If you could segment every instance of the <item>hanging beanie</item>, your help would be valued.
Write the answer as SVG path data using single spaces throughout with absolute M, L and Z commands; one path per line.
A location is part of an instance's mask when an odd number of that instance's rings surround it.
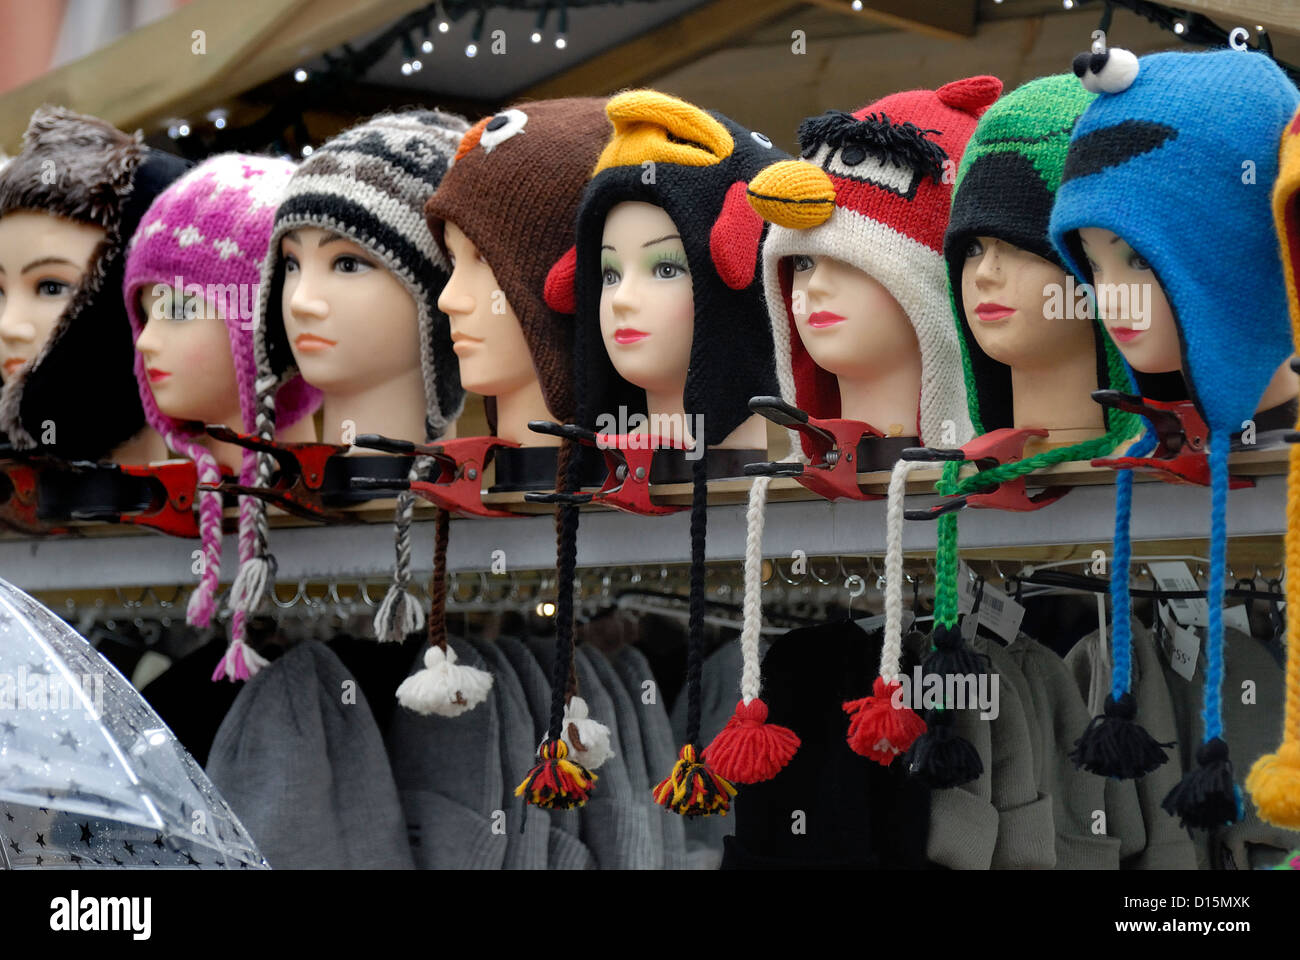
M 573 320 L 550 306 L 544 296 L 548 271 L 572 249 L 576 215 L 583 188 L 609 133 L 603 98 L 574 98 L 526 103 L 480 120 L 463 136 L 451 166 L 424 208 L 427 225 L 444 258 L 448 255 L 444 237 L 446 221 L 453 221 L 487 260 L 518 320 L 549 412 L 565 422 L 573 419 Z M 590 747 L 610 733 L 593 720 L 572 720 L 588 733 L 577 741 Z M 435 551 L 433 590 L 445 590 L 445 548 Z M 495 435 L 495 399 L 487 398 L 489 425 Z M 589 754 L 577 749 L 589 770 L 598 766 Z M 430 624 L 431 635 L 445 642 L 445 631 Z M 433 596 L 433 605 L 443 610 L 446 598 Z
M 1293 613 L 1287 620 L 1284 715 L 1281 742 L 1276 752 L 1259 757 L 1252 766 L 1246 785 L 1262 819 L 1279 827 L 1300 828 L 1300 617 Z M 1300 115 L 1299 111 L 1283 131 L 1279 160 L 1280 170 L 1273 194 L 1273 210 L 1277 235 L 1281 246 L 1282 260 L 1294 342 L 1300 350 L 1300 282 L 1297 271 L 1300 267 L 1300 229 L 1297 218 L 1297 195 L 1300 191 Z M 1286 586 L 1288 611 L 1300 611 L 1300 577 L 1290 574 L 1300 570 L 1300 444 L 1290 444 L 1289 456 L 1286 549 Z
M 994 236 L 1066 269 L 1047 235 L 1053 199 L 1060 184 L 1073 125 L 1095 96 L 1070 75 L 1062 74 L 1033 80 L 998 100 L 982 117 L 964 153 L 956 177 L 950 221 L 944 241 L 951 309 L 959 335 L 969 413 L 976 435 L 1014 426 L 1010 367 L 988 356 L 979 345 L 963 306 L 961 277 L 968 241 L 979 236 Z M 1102 456 L 1140 431 L 1137 416 L 1105 408 L 1105 432 L 1098 437 L 1017 460 L 958 480 L 959 462 L 947 465 L 938 488 L 941 493 L 960 495 L 1016 479 L 1053 464 Z M 936 593 L 936 644 L 959 655 L 963 648 L 956 634 L 957 607 L 955 578 L 958 567 L 957 514 L 941 517 L 937 567 L 943 579 Z M 896 578 L 887 600 L 887 610 L 893 610 L 899 595 L 903 482 L 910 465 L 898 465 L 887 513 L 891 526 L 888 537 L 887 576 Z M 1094 330 L 1098 388 L 1132 389 L 1127 371 L 1116 348 L 1100 328 Z M 892 621 L 886 632 L 893 636 L 899 628 Z M 1091 399 L 1079 397 L 1081 406 Z
M 221 310 L 230 341 L 240 411 L 246 428 L 255 423 L 256 401 L 251 299 L 257 290 L 275 210 L 294 168 L 289 161 L 232 153 L 210 158 L 176 181 L 153 201 L 127 247 L 123 293 L 135 340 L 139 338 L 149 318 L 143 312 L 139 295 L 156 284 L 199 287 L 207 309 Z M 196 462 L 200 483 L 219 484 L 222 473 L 213 455 L 201 441 L 204 424 L 179 421 L 160 412 L 147 375 L 143 355 L 137 352 L 134 367 L 146 422 L 161 434 L 170 448 Z M 198 495 L 204 569 L 189 602 L 188 623 L 208 627 L 215 608 L 222 552 L 222 494 L 206 490 Z M 277 422 L 285 428 L 311 414 L 319 404 L 320 393 L 295 376 L 276 395 Z M 244 613 L 235 613 L 230 651 L 217 670 L 224 676 L 246 678 L 249 664 L 259 656 L 243 644 Z M 240 498 L 239 560 L 249 559 L 253 549 L 252 498 Z M 245 450 L 239 480 L 247 486 L 254 480 L 255 455 Z
M 20 210 L 33 211 L 104 228 L 105 236 L 92 255 L 90 266 L 43 347 L 5 383 L 0 398 L 0 427 L 18 449 L 38 450 L 63 459 L 98 461 L 143 429 L 145 420 L 133 371 L 134 351 L 121 293 L 125 246 L 154 197 L 190 166 L 186 160 L 145 146 L 142 133 L 127 134 L 98 119 L 58 107 L 42 106 L 35 111 L 24 134 L 22 151 L 0 172 L 0 217 Z
M 436 440 L 461 413 L 464 399 L 446 317 L 435 304 L 449 274 L 447 262 L 430 235 L 423 213 L 424 204 L 437 187 L 468 124 L 460 117 L 432 110 L 382 114 L 337 135 L 299 165 L 278 208 L 262 273 L 254 343 L 258 374 L 256 434 L 271 441 L 276 427 L 274 406 L 277 387 L 296 372 L 281 310 L 284 269 L 280 239 L 293 229 L 313 227 L 337 233 L 367 250 L 402 283 L 416 304 L 420 335 L 421 362 L 426 396 L 426 436 L 418 441 Z M 394 581 L 378 612 L 381 622 L 394 628 L 380 633 L 400 638 L 423 627 L 423 611 L 407 589 L 410 579 L 410 530 L 415 496 L 408 491 L 398 495 L 396 511 L 396 563 Z M 257 502 L 253 508 L 254 556 L 243 562 L 231 593 L 234 608 L 252 612 L 263 598 L 271 575 L 265 503 Z M 257 485 L 267 486 L 275 466 L 270 455 L 258 454 Z M 410 479 L 418 479 L 428 467 L 417 457 Z
M 1122 238 L 1149 263 L 1167 298 L 1179 330 L 1187 392 L 1208 427 L 1211 479 L 1210 578 L 1203 741 L 1195 765 L 1162 803 L 1186 825 L 1206 828 L 1234 822 L 1241 817 L 1241 801 L 1222 734 L 1223 594 L 1226 567 L 1228 459 L 1230 435 L 1254 416 L 1261 395 L 1291 350 L 1283 279 L 1275 234 L 1269 228 L 1270 192 L 1278 174 L 1277 145 L 1300 100 L 1300 92 L 1264 53 L 1232 51 L 1159 53 L 1137 59 L 1125 50 L 1076 58 L 1076 72 L 1088 88 L 1102 91 L 1076 124 L 1050 224 L 1052 241 L 1076 276 L 1089 280 L 1077 233 L 1083 227 L 1106 228 Z M 1117 487 L 1116 536 L 1112 566 L 1114 678 L 1107 713 L 1131 721 L 1133 712 L 1129 689 L 1128 524 L 1133 479 L 1122 470 Z M 1224 310 L 1218 294 L 1203 278 L 1227 275 L 1252 292 L 1250 310 Z M 1196 170 L 1196 189 L 1187 191 L 1185 173 Z M 1253 164 L 1248 177 L 1242 158 Z
M 703 435 L 694 438 L 699 445 L 717 445 L 750 417 L 748 398 L 776 390 L 769 325 L 763 321 L 757 263 L 764 225 L 744 200 L 747 184 L 759 169 L 784 156 L 764 134 L 750 131 L 726 117 L 654 90 L 633 90 L 614 96 L 605 107 L 614 132 L 599 158 L 578 213 L 575 251 L 558 262 L 547 279 L 547 301 L 557 308 L 576 311 L 574 366 L 577 423 L 594 430 L 602 413 L 647 411 L 644 392 L 618 375 L 604 347 L 598 318 L 603 280 L 599 255 L 606 216 L 616 204 L 635 200 L 660 206 L 677 225 L 691 278 L 695 319 L 684 396 L 685 413 L 703 416 Z M 702 452 L 692 463 L 691 554 L 687 676 L 688 716 L 687 741 L 672 772 L 652 791 L 657 802 L 680 814 L 692 816 L 726 812 L 735 788 L 705 763 L 699 740 L 707 505 L 707 455 Z M 557 513 L 557 652 L 553 689 L 562 685 L 573 660 L 572 613 L 578 517 L 577 508 L 565 507 Z M 562 698 L 556 695 L 547 737 L 539 751 L 539 764 L 519 788 L 531 802 L 555 805 L 554 771 L 569 752 L 562 742 Z M 577 489 L 579 459 L 571 452 L 562 459 L 561 491 Z M 571 780 L 583 800 L 590 785 L 581 766 Z
M 749 196 L 756 209 L 774 223 L 764 247 L 764 280 L 783 398 L 818 418 L 836 418 L 841 414 L 837 378 L 814 363 L 799 337 L 791 304 L 792 276 L 789 258 L 796 254 L 828 256 L 858 268 L 882 283 L 907 314 L 916 332 L 922 363 L 922 380 L 917 433 L 925 444 L 950 445 L 968 440 L 972 429 L 966 409 L 957 333 L 952 324 L 942 253 L 951 197 L 951 176 L 981 115 L 1001 93 L 1001 81 L 988 75 L 952 81 L 936 90 L 915 90 L 892 94 L 849 114 L 837 110 L 804 121 L 798 133 L 804 160 L 774 165 L 754 180 Z M 893 709 L 891 702 L 902 647 L 896 645 L 870 696 L 844 704 L 852 718 L 848 740 L 854 750 L 887 765 L 926 729 L 913 711 Z M 761 534 L 767 479 L 759 478 L 751 488 L 745 573 L 745 632 L 756 637 L 761 618 Z M 753 641 L 746 645 L 745 675 L 758 676 L 757 651 Z M 796 434 L 791 430 L 791 453 L 797 453 Z

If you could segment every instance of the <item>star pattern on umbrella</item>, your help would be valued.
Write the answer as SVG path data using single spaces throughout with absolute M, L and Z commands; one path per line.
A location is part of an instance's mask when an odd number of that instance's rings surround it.
M 46 846 L 45 838 L 43 833 L 37 833 L 35 843 L 36 841 L 37 845 L 43 848 Z
M 2 728 L 7 735 L 13 735 L 17 733 L 17 726 L 7 720 L 0 724 L 0 728 Z
M 43 865 L 44 860 L 43 856 L 38 854 L 35 861 L 36 865 L 39 866 Z
M 123 841 L 123 845 L 129 855 L 134 856 L 135 852 L 133 845 L 128 841 Z
M 81 830 L 81 835 L 80 840 L 88 845 L 89 845 L 94 836 L 87 821 L 87 823 L 79 825 Z
M 59 742 L 61 746 L 67 746 L 76 751 L 80 745 L 70 729 L 63 732 Z
M 83 862 L 81 857 L 74 853 L 70 854 L 70 861 L 75 864 L 79 865 Z
M 159 832 L 153 842 L 155 846 L 161 849 L 165 847 L 163 835 Z
M 199 863 L 192 855 L 189 851 L 186 851 L 185 856 L 187 865 L 193 865 L 197 867 L 200 865 Z
M 29 675 L 49 675 L 48 672 L 43 663 L 39 662 L 34 663 L 27 666 L 26 671 Z
M 14 838 L 9 839 L 9 845 L 14 851 L 15 855 L 21 855 L 21 849 Z

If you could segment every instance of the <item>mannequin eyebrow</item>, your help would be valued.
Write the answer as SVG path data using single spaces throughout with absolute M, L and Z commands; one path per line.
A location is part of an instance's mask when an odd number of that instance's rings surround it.
M 671 234 L 642 243 L 643 248 L 668 240 L 676 239 L 681 240 L 680 234 Z
M 75 267 L 77 266 L 73 262 L 64 258 L 50 256 L 38 259 L 29 263 L 21 269 L 20 274 L 24 275 L 38 267 L 52 265 L 65 265 Z M 0 267 L 0 273 L 4 272 L 3 267 Z
M 318 241 L 317 248 L 321 248 L 332 242 L 346 239 L 339 234 L 331 233 L 323 237 Z M 301 239 L 296 229 L 285 233 L 283 238 L 296 243 L 301 244 Z

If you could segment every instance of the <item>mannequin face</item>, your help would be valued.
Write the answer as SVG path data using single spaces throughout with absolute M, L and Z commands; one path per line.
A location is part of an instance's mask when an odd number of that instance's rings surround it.
M 420 369 L 418 315 L 415 301 L 397 278 L 364 249 L 334 233 L 316 228 L 299 228 L 282 237 L 280 252 L 284 260 L 282 312 L 286 334 L 303 379 L 326 393 L 340 393 L 369 388 Z
M 1097 228 L 1082 228 L 1079 234 L 1098 294 L 1097 298 L 1100 317 L 1120 352 L 1134 369 L 1143 373 L 1164 373 L 1182 370 L 1182 360 L 1178 329 L 1166 296 L 1149 264 L 1121 238 L 1108 230 Z
M 1092 318 L 1085 316 L 1048 319 L 1045 305 L 1051 291 L 1065 289 L 1066 271 L 1047 260 L 998 238 L 978 237 L 968 241 L 961 277 L 963 308 L 977 345 L 994 360 L 1015 368 L 1053 367 L 1081 356 L 1092 356 L 1095 348 Z
M 242 430 L 235 370 L 227 327 L 217 310 L 194 295 L 186 296 L 163 283 L 146 287 L 140 293 L 140 315 L 145 325 L 136 343 L 136 350 L 142 355 L 155 401 L 163 414 L 179 420 L 222 424 Z
M 458 358 L 462 385 L 467 389 L 485 396 L 497 396 L 521 389 L 538 378 L 519 321 L 496 280 L 494 271 L 475 246 L 453 222 L 445 222 L 445 241 L 452 264 L 452 273 L 438 300 L 438 307 L 449 316 L 453 349 Z
M 25 363 L 33 359 L 45 344 L 90 267 L 93 253 L 106 234 L 102 228 L 33 211 L 16 211 L 0 218 L 0 373 L 6 381 Z
M 613 207 L 606 218 L 602 240 L 601 265 L 603 284 L 600 306 L 600 326 L 605 347 L 617 372 L 625 379 L 649 392 L 678 395 L 684 390 L 694 330 L 693 288 L 684 246 L 674 222 L 661 207 L 642 202 L 623 202 Z
M 789 258 L 792 272 L 792 306 L 799 335 L 810 356 L 817 365 L 838 376 L 859 379 L 875 376 L 896 366 L 901 360 L 919 356 L 919 346 L 914 328 L 903 309 L 883 285 L 865 272 L 841 261 L 822 256 L 797 255 Z

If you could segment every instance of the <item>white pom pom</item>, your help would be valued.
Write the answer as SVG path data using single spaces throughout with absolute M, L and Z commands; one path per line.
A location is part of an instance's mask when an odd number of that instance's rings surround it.
M 477 706 L 487 697 L 493 682 L 492 675 L 476 668 L 456 664 L 457 657 L 453 649 L 433 646 L 426 651 L 424 658 L 425 667 L 404 680 L 397 690 L 397 698 L 402 705 L 419 714 L 456 717 Z
M 1086 89 L 1095 93 L 1118 93 L 1128 89 L 1136 78 L 1139 71 L 1139 64 L 1137 56 L 1127 49 L 1113 47 L 1102 53 L 1095 53 L 1087 58 L 1088 66 L 1079 76 Z M 1093 66 L 1104 59 L 1099 69 Z
M 562 727 L 562 738 L 569 749 L 571 758 L 590 771 L 597 769 L 615 755 L 611 745 L 612 735 L 608 727 L 588 717 L 588 707 L 583 697 L 573 696 L 566 707 Z

